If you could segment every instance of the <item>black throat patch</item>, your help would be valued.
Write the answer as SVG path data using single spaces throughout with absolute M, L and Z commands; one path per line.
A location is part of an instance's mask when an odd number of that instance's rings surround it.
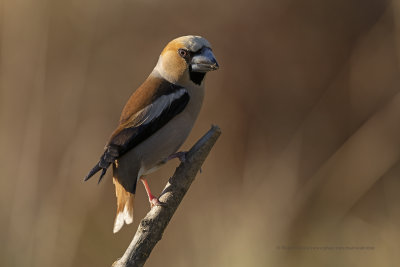
M 191 68 L 191 65 L 189 68 L 189 72 L 190 80 L 194 82 L 195 84 L 200 85 L 204 78 L 206 74 L 206 73 L 197 72 L 193 72 Z

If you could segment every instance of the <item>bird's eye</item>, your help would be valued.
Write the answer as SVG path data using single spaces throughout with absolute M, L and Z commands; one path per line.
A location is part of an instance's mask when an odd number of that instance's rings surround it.
M 188 53 L 188 51 L 184 49 L 179 49 L 178 51 L 179 55 L 183 58 L 187 57 Z

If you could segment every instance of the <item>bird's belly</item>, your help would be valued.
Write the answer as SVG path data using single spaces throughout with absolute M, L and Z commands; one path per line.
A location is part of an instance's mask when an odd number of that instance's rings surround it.
M 191 118 L 191 114 L 183 112 L 174 118 L 168 123 L 155 133 L 135 148 L 137 155 L 140 155 L 141 165 L 141 175 L 148 174 L 158 169 L 166 160 L 171 154 L 175 153 L 184 142 L 192 129 L 195 119 Z

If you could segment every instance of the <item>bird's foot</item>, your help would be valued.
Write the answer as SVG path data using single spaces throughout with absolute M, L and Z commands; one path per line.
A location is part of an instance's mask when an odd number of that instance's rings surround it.
M 169 156 L 165 162 L 166 162 L 172 159 L 177 158 L 183 163 L 186 162 L 186 156 L 188 152 L 186 151 L 179 151 L 181 152 L 177 152 Z M 202 169 L 200 166 L 199 172 L 202 173 Z
M 153 196 L 153 197 L 151 200 L 149 197 L 149 200 L 151 208 L 155 206 L 166 206 L 166 203 L 159 201 L 159 199 Z
M 183 151 L 179 151 L 181 152 L 177 152 L 171 155 L 167 158 L 167 161 L 171 160 L 175 158 L 178 158 L 181 162 L 185 162 L 186 160 L 186 154 L 189 152 Z

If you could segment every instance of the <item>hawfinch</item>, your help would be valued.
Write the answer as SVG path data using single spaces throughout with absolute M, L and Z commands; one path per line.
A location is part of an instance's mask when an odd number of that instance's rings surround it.
M 145 187 L 151 206 L 162 204 L 152 195 L 144 176 L 153 172 L 170 159 L 178 157 L 183 161 L 185 152 L 177 152 L 191 131 L 202 105 L 204 94 L 204 80 L 206 73 L 219 68 L 208 41 L 200 36 L 184 36 L 173 40 L 164 48 L 153 71 L 140 87 L 132 94 L 122 111 L 118 126 L 112 134 L 99 161 L 84 179 L 85 181 L 101 170 L 100 182 L 111 163 L 113 167 L 113 182 L 115 186 L 117 201 L 117 212 L 113 229 L 114 233 L 118 232 L 125 223 L 130 224 L 133 220 L 133 207 L 137 181 L 141 179 Z

